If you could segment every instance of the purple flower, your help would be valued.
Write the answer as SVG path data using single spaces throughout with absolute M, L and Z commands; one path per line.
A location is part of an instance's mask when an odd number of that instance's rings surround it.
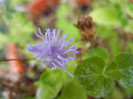
M 30 43 L 27 47 L 27 51 L 28 50 L 35 53 L 33 55 L 36 59 L 36 60 L 41 62 L 41 67 L 45 68 L 48 67 L 50 69 L 54 69 L 58 68 L 63 70 L 67 72 L 69 75 L 74 76 L 69 73 L 69 72 L 64 69 L 66 67 L 66 63 L 68 63 L 70 61 L 76 59 L 71 56 L 77 53 L 78 53 L 80 52 L 76 50 L 79 48 L 75 48 L 76 44 L 71 45 L 68 49 L 68 47 L 71 42 L 73 39 L 71 36 L 70 40 L 66 41 L 65 40 L 67 36 L 67 34 L 62 35 L 62 37 L 60 37 L 60 32 L 61 30 L 56 31 L 56 29 L 55 29 L 52 31 L 49 30 L 51 29 L 46 29 L 46 31 L 45 35 L 42 34 L 40 28 L 39 30 L 39 34 L 35 33 L 37 37 L 41 38 L 43 41 L 43 42 L 35 46 L 31 46 Z

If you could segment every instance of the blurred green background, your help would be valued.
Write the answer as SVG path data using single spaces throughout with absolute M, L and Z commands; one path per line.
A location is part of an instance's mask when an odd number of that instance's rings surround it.
M 75 79 L 76 78 L 71 78 L 68 74 L 63 71 L 57 70 L 54 71 L 44 70 L 40 68 L 40 64 L 33 59 L 32 54 L 26 50 L 26 46 L 30 43 L 34 45 L 42 41 L 35 36 L 34 32 L 38 31 L 39 26 L 44 34 L 46 28 L 55 29 L 53 28 L 61 29 L 63 34 L 68 34 L 67 40 L 73 37 L 75 42 L 80 50 L 81 54 L 77 56 L 77 60 L 72 61 L 68 63 L 66 69 L 73 74 L 76 67 L 79 62 L 89 57 L 97 55 L 103 57 L 107 61 L 121 51 L 125 51 L 133 53 L 133 0 L 0 0 L 0 99 L 93 99 L 95 98 L 86 95 L 85 91 Z M 95 31 L 91 36 L 93 35 L 94 40 L 91 41 L 90 39 L 85 40 L 83 31 L 81 28 L 77 28 L 74 24 L 76 24 L 81 16 L 88 16 L 92 17 L 92 21 L 89 23 L 84 23 L 87 24 L 94 23 L 94 27 Z M 107 99 L 133 99 L 133 87 L 125 89 L 116 83 L 116 88 L 107 96 L 103 98 Z M 98 46 L 93 46 L 93 43 L 100 42 Z M 15 59 L 18 61 L 12 61 L 9 59 Z M 17 60 L 22 59 L 21 62 Z M 90 37 L 90 34 L 86 35 Z

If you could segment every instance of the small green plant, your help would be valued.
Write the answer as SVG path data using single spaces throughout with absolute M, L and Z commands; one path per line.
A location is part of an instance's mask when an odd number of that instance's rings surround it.
M 108 61 L 108 63 L 106 63 L 104 59 L 102 57 L 94 56 L 85 60 L 79 64 L 78 65 L 75 71 L 75 76 L 79 81 L 81 85 L 85 88 L 88 95 L 93 97 L 98 98 L 104 97 L 108 95 L 111 93 L 115 86 L 115 81 L 116 81 L 122 86 L 126 88 L 129 88 L 133 86 L 133 55 L 129 53 L 119 53 L 119 54 L 115 56 L 112 60 L 113 61 Z

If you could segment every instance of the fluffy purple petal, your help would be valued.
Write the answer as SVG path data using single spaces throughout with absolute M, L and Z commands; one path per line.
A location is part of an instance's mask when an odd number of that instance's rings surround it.
M 39 30 L 39 34 L 37 33 L 35 33 L 37 37 L 41 38 L 42 40 L 43 38 L 43 42 L 35 46 L 27 45 L 27 50 L 35 53 L 33 55 L 36 59 L 36 60 L 41 62 L 41 67 L 46 68 L 44 67 L 48 67 L 49 69 L 53 68 L 54 69 L 59 68 L 65 71 L 70 75 L 73 76 L 63 68 L 67 67 L 66 66 L 66 62 L 67 63 L 70 61 L 76 59 L 71 56 L 80 52 L 79 51 L 78 52 L 76 47 L 75 49 L 76 44 L 71 45 L 70 48 L 66 47 L 70 45 L 70 44 L 73 40 L 72 36 L 71 39 L 67 41 L 65 40 L 67 36 L 67 34 L 62 35 L 61 39 L 60 37 L 59 39 L 60 32 L 61 30 L 56 31 L 56 29 L 55 29 L 52 31 L 49 30 L 51 29 L 46 29 L 45 35 L 42 34 L 40 28 Z

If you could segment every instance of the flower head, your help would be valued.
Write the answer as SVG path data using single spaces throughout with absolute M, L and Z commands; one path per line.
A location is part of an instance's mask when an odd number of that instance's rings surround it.
M 39 34 L 35 33 L 37 37 L 41 38 L 43 41 L 43 42 L 35 46 L 31 46 L 30 43 L 27 47 L 27 51 L 28 50 L 35 53 L 33 55 L 36 59 L 36 60 L 41 62 L 41 67 L 46 68 L 44 67 L 48 67 L 50 69 L 54 69 L 59 68 L 64 70 L 65 72 L 64 68 L 66 67 L 66 63 L 68 63 L 70 61 L 76 59 L 71 56 L 77 53 L 79 53 L 79 50 L 78 52 L 76 47 L 75 49 L 76 44 L 71 45 L 69 49 L 68 47 L 69 45 L 73 39 L 72 37 L 67 41 L 65 40 L 67 36 L 67 34 L 62 35 L 62 37 L 58 37 L 60 36 L 60 32 L 61 30 L 56 31 L 56 29 L 55 29 L 52 31 L 49 30 L 51 29 L 46 29 L 46 31 L 45 35 L 42 34 L 40 28 L 39 30 Z

